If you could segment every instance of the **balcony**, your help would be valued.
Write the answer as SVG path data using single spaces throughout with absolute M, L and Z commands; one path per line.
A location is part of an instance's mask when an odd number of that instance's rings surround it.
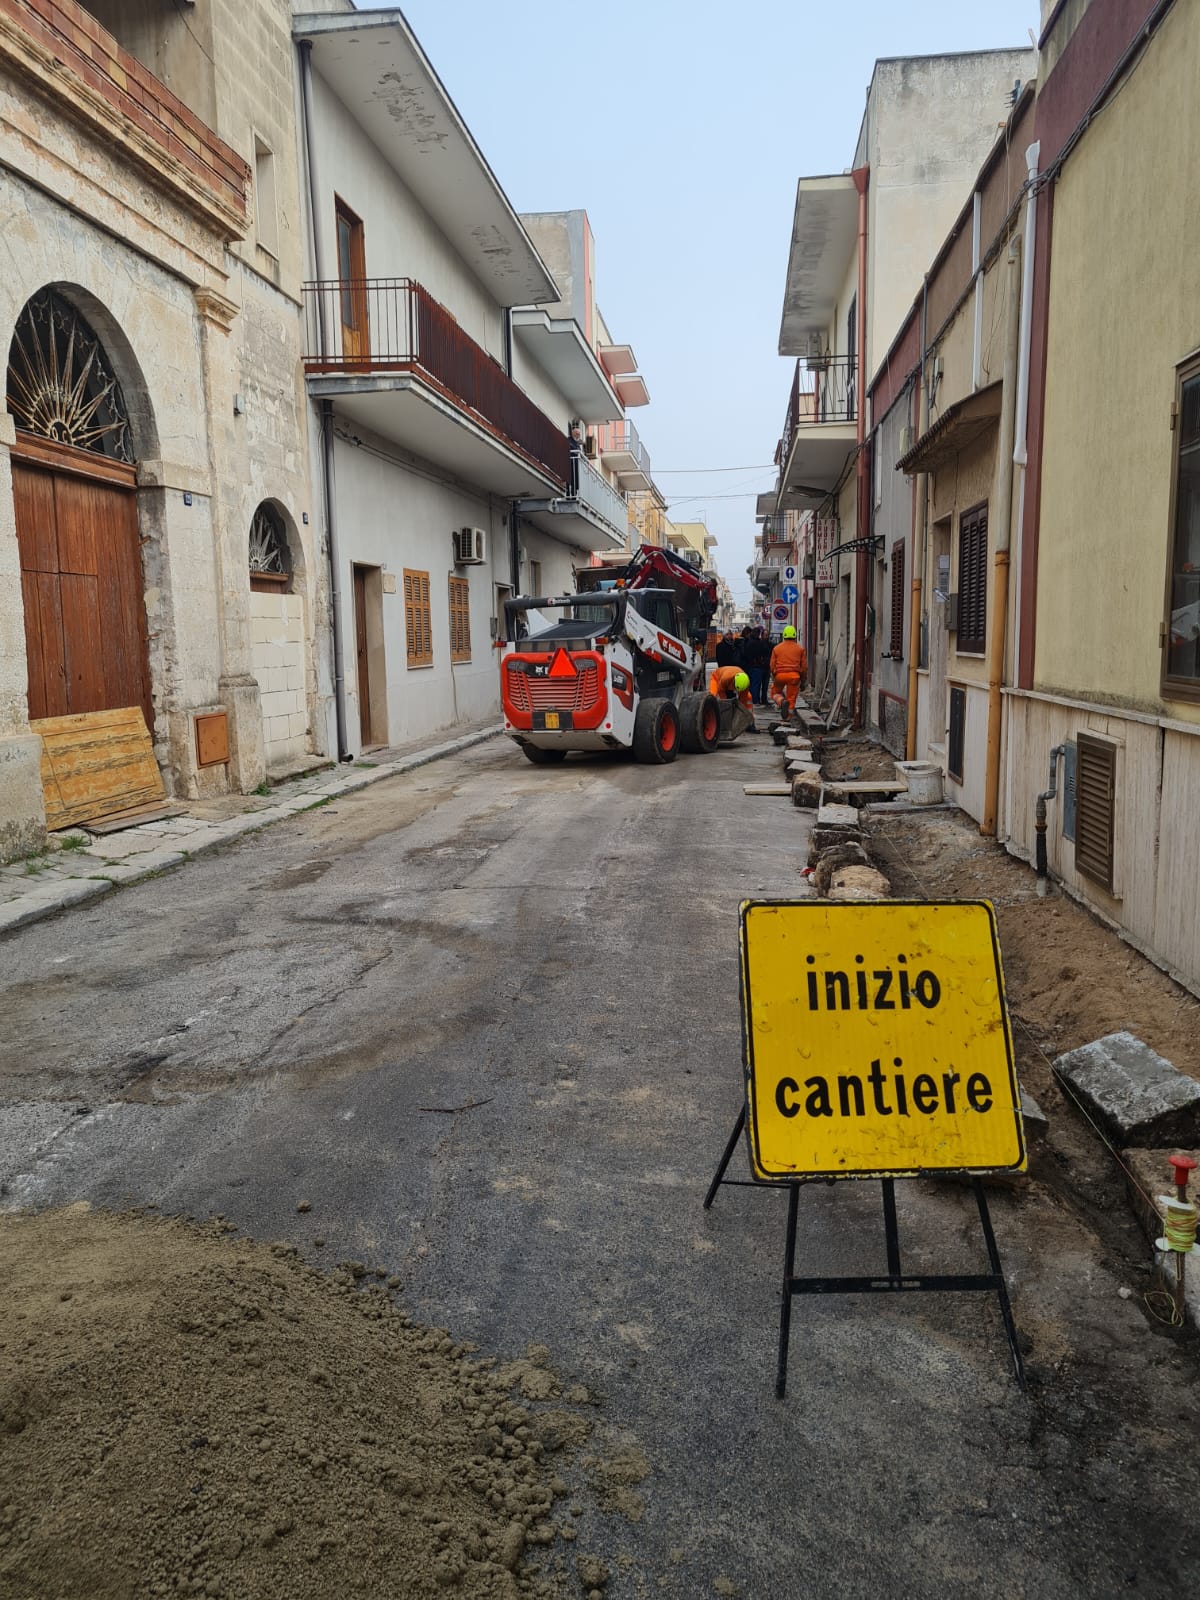
M 596 430 L 600 455 L 604 465 L 618 477 L 625 489 L 649 490 L 652 486 L 650 458 L 632 422 L 627 419 L 621 422 L 608 424 Z
M 309 283 L 304 286 L 304 364 L 312 396 L 337 399 L 338 412 L 485 489 L 509 497 L 566 490 L 570 473 L 570 448 L 567 438 L 437 300 L 408 278 Z
M 857 443 L 856 415 L 857 364 L 854 358 L 844 355 L 797 362 L 778 455 L 781 466 L 777 511 L 804 510 L 821 504 L 839 483 Z
M 74 0 L 0 0 L 0 65 L 15 70 L 48 100 L 55 111 L 84 126 L 108 154 L 131 161 L 159 190 L 200 217 L 226 242 L 244 237 L 247 230 L 248 164 Z
M 527 497 L 516 500 L 517 512 L 540 530 L 575 549 L 595 552 L 625 547 L 628 539 L 628 508 L 624 497 L 597 472 L 580 452 L 571 457 L 568 493 L 563 496 L 547 498 Z
M 764 520 L 761 531 L 761 543 L 765 552 L 774 547 L 790 548 L 794 542 L 794 535 L 789 525 L 789 518 L 784 514 L 769 516 Z

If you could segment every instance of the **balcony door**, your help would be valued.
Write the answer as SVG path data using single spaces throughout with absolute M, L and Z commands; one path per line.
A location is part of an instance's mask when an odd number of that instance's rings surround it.
M 341 351 L 343 363 L 349 367 L 368 367 L 370 355 L 364 231 L 362 221 L 335 195 L 337 256 L 339 287 L 339 313 L 341 328 Z

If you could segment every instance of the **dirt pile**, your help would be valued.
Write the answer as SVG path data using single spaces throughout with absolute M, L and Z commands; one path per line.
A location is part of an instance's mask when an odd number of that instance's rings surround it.
M 1033 870 L 979 835 L 976 825 L 960 813 L 942 812 L 916 818 L 880 817 L 873 820 L 871 848 L 892 880 L 894 894 L 925 898 L 989 899 L 995 904 L 1010 1008 L 1028 1035 L 1017 1029 L 1018 1052 L 1030 1042 L 1048 1059 L 1112 1032 L 1128 1029 L 1184 1072 L 1200 1078 L 1200 1002 L 1059 890 L 1039 900 Z M 1045 1060 L 1029 1062 L 1043 1086 L 1048 1068 Z
M 512 1374 L 472 1358 L 442 1330 L 414 1327 L 380 1284 L 358 1264 L 327 1277 L 299 1262 L 291 1248 L 230 1240 L 217 1228 L 74 1209 L 0 1219 L 0 1251 L 6 1264 L 5 1309 L 0 1315 L 0 1596 L 5 1600 L 126 1600 L 185 1595 L 261 1600 L 356 1596 L 411 1600 L 451 1594 L 474 1600 L 531 1600 L 567 1591 L 524 1560 L 527 1548 L 555 1541 L 554 1500 L 566 1490 L 550 1462 L 567 1437 L 561 1410 L 542 1419 L 510 1399 Z

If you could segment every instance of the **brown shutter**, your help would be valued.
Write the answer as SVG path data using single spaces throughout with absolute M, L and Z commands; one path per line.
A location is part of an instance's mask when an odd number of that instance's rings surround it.
M 470 614 L 469 597 L 469 581 L 465 578 L 451 576 L 449 580 L 449 599 L 451 658 L 452 662 L 468 662 L 471 658 Z
M 900 540 L 893 543 L 891 555 L 891 630 L 889 650 L 891 656 L 898 660 L 903 658 L 904 622 L 905 542 Z
M 1113 885 L 1115 812 L 1116 745 L 1081 732 L 1077 738 L 1075 864 L 1077 869 L 1111 892 Z
M 983 504 L 963 513 L 960 519 L 959 546 L 957 636 L 956 647 L 959 652 L 982 654 L 986 646 L 987 580 L 987 536 L 988 524 L 987 505 Z
M 411 668 L 433 664 L 433 656 L 430 601 L 430 582 L 428 573 L 404 569 L 403 576 L 404 591 L 407 665 Z

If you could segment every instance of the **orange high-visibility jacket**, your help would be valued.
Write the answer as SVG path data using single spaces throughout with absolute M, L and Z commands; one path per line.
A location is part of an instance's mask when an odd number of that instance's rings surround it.
M 782 640 L 772 651 L 770 662 L 770 670 L 772 678 L 777 681 L 790 677 L 796 677 L 802 682 L 806 680 L 807 672 L 807 663 L 806 652 L 797 640 Z
M 737 698 L 748 707 L 752 706 L 752 700 L 748 690 L 739 693 L 734 689 L 735 679 L 746 669 L 736 666 L 718 667 L 711 675 L 708 687 L 709 693 L 718 697 Z

